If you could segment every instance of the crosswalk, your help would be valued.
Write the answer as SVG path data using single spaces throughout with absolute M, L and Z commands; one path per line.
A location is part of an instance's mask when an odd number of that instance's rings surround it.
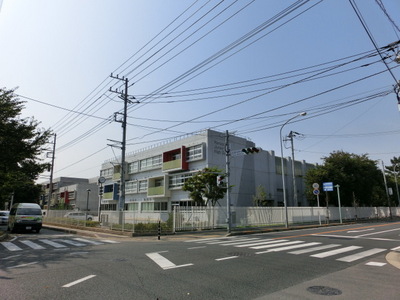
M 29 240 L 17 240 L 10 242 L 0 242 L 0 245 L 7 250 L 13 252 L 18 251 L 22 251 L 27 249 L 32 250 L 57 249 L 64 249 L 72 246 L 75 247 L 80 247 L 98 245 L 120 243 L 112 240 L 96 240 L 80 238 L 62 239 L 61 238 L 53 239 L 43 238 L 45 239 Z
M 348 263 L 363 259 L 389 250 L 394 251 L 400 251 L 400 247 L 390 248 L 392 249 L 382 248 L 377 248 L 365 249 L 364 247 L 356 245 L 345 246 L 337 243 L 325 244 L 321 242 L 307 242 L 303 240 L 281 239 L 270 239 L 239 237 L 232 236 L 234 237 L 223 237 L 187 240 L 184 242 L 208 245 L 214 245 L 238 248 L 245 248 L 255 250 L 255 255 L 278 252 L 285 252 L 294 255 L 308 255 L 309 257 L 321 259 L 328 258 L 333 258 L 339 261 Z

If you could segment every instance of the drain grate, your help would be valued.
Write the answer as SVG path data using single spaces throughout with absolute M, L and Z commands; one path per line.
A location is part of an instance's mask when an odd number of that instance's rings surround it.
M 338 289 L 337 289 L 325 286 L 310 286 L 312 287 L 308 287 L 307 290 L 308 291 L 315 294 L 321 295 L 332 296 L 337 295 L 341 295 L 342 293 L 343 292 Z

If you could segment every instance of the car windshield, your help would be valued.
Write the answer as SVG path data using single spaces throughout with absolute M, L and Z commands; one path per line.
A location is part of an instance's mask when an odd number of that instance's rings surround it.
M 0 216 L 6 216 L 10 213 L 7 212 L 0 212 Z
M 24 208 L 19 208 L 18 211 L 18 215 L 41 215 L 41 211 L 40 209 Z

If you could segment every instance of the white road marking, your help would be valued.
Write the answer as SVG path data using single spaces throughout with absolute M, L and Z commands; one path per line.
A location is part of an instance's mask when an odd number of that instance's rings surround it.
M 261 242 L 246 244 L 242 245 L 238 245 L 234 247 L 248 247 L 260 245 L 275 244 L 276 242 L 276 244 L 284 242 L 286 242 L 289 240 L 274 240 L 270 241 L 272 240 L 267 241 L 269 240 Z
M 356 254 L 344 257 L 337 259 L 339 261 L 348 262 L 352 262 L 359 259 L 373 255 L 387 250 L 385 249 L 379 248 L 376 248 L 361 252 L 360 252 Z
M 327 245 L 326 245 L 304 249 L 290 252 L 288 253 L 297 255 L 311 252 L 315 252 L 315 251 L 327 249 L 342 246 L 339 244 L 329 244 Z
M 323 258 L 347 252 L 361 248 L 363 247 L 359 246 L 350 246 L 348 247 L 342 248 L 325 252 L 320 253 L 312 255 L 310 257 Z
M 366 236 L 379 234 L 389 232 L 396 231 L 400 230 L 400 228 L 395 228 L 397 229 L 392 229 L 388 230 L 375 232 L 361 235 L 357 236 L 358 237 L 362 237 Z
M 23 267 L 39 263 L 37 262 L 30 262 L 32 263 L 28 263 L 14 266 L 10 267 L 6 268 L 8 269 L 11 269 Z
M 383 266 L 387 264 L 388 263 L 373 262 L 370 262 L 366 263 L 366 265 L 371 266 Z
M 22 249 L 14 244 L 10 242 L 2 242 L 0 243 L 10 251 L 21 251 Z
M 260 240 L 259 238 L 251 238 L 247 239 L 241 239 L 239 240 L 226 242 L 226 241 L 220 244 L 221 246 L 225 246 L 236 245 L 247 243 L 251 241 L 253 242 L 257 241 L 261 241 Z
M 55 242 L 47 239 L 42 239 L 38 240 L 53 247 L 58 248 L 65 248 L 66 246 Z
M 314 236 L 329 237 L 334 237 L 348 239 L 355 239 L 358 237 L 354 236 L 347 236 L 339 235 L 323 234 L 325 235 L 317 234 L 311 234 Z
M 298 245 L 294 245 L 282 247 L 275 248 L 264 251 L 258 252 L 255 253 L 257 254 L 261 254 L 273 252 L 277 252 L 289 250 L 299 248 L 311 246 L 317 245 L 322 243 L 316 242 L 310 242 L 312 243 L 307 243 Z
M 78 280 L 72 282 L 61 287 L 70 287 L 77 284 L 92 278 L 97 276 L 95 275 L 91 275 L 87 276 Z
M 101 240 L 101 242 L 109 243 L 113 244 L 117 244 L 121 242 L 110 240 Z
M 288 245 L 303 243 L 305 242 L 303 241 L 293 241 L 289 242 L 285 242 L 283 243 L 279 242 L 279 243 L 277 242 L 273 244 L 264 245 L 251 247 L 249 248 L 253 249 L 258 249 L 271 248 L 279 246 Z
M 208 246 L 199 246 L 197 247 L 193 247 L 187 248 L 188 250 L 199 249 L 205 248 Z
M 398 247 L 393 248 L 390 250 L 395 251 L 399 251 L 400 250 L 400 246 Z
M 91 244 L 96 245 L 102 245 L 105 243 L 98 242 L 91 240 L 80 238 L 74 238 L 74 240 L 80 241 Z
M 21 256 L 21 254 L 17 255 L 15 255 L 4 258 L 4 260 L 6 260 L 17 257 Z
M 76 242 L 71 240 L 62 239 L 58 239 L 55 241 L 57 241 L 71 245 L 79 247 L 84 246 L 86 246 L 86 244 Z
M 231 259 L 237 258 L 240 256 L 229 256 L 231 257 L 227 257 L 216 259 L 214 260 L 218 261 L 228 260 Z
M 37 250 L 41 249 L 45 249 L 46 248 L 42 246 L 33 242 L 28 240 L 25 240 L 20 242 L 32 248 L 33 249 Z
M 167 259 L 156 252 L 157 253 L 146 253 L 146 257 L 147 256 L 151 259 L 163 269 L 165 270 L 189 266 L 193 265 L 192 263 L 188 264 L 180 265 L 176 265 Z
M 355 233 L 368 231 L 375 230 L 375 228 L 371 228 L 370 229 L 356 230 L 352 230 L 346 232 L 348 233 Z

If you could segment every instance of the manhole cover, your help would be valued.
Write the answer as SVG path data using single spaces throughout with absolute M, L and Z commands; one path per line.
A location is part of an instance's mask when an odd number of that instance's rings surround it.
M 308 291 L 315 294 L 322 295 L 330 296 L 337 295 L 341 295 L 342 293 L 343 292 L 337 289 L 325 286 L 310 286 L 312 287 L 308 287 L 307 290 Z

